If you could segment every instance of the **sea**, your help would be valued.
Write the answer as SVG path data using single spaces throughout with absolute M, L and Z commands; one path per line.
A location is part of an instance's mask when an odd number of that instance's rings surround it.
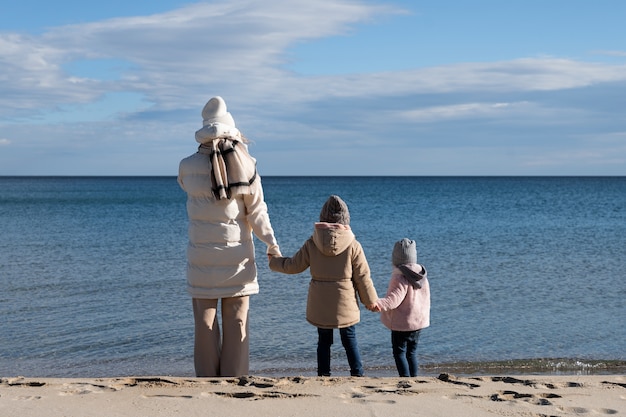
M 456 374 L 626 374 L 626 177 L 291 177 L 269 176 L 261 178 L 271 221 L 283 254 L 291 257 L 310 236 L 323 204 L 331 193 L 341 196 L 349 206 L 352 229 L 365 251 L 378 295 L 385 296 L 391 270 L 391 252 L 395 242 L 405 237 L 417 241 L 418 261 L 427 268 L 432 292 L 431 326 L 421 332 L 418 353 L 421 375 Z M 0 376 L 50 377 L 193 376 L 193 316 L 185 279 L 187 232 L 186 197 L 174 177 L 0 177 Z M 316 329 L 304 320 L 309 272 L 289 276 L 268 270 L 264 243 L 255 240 L 260 293 L 251 297 L 250 322 L 250 374 L 272 376 L 316 376 Z M 362 309 L 357 337 L 367 376 L 396 376 L 389 331 L 380 323 L 379 314 Z M 349 376 L 346 356 L 336 333 L 332 362 L 333 376 Z

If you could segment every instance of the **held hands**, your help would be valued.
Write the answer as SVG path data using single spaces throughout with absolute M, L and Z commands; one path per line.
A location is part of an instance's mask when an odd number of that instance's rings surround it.
M 268 258 L 268 263 L 274 257 L 281 257 L 282 255 L 280 250 L 278 244 L 273 244 L 275 245 L 268 246 L 266 253 Z
M 380 312 L 381 310 L 379 306 L 375 303 L 371 304 L 366 306 L 366 307 L 369 311 L 374 312 Z
M 268 260 L 269 263 L 272 259 L 272 258 L 277 257 L 282 257 L 282 254 L 278 253 L 279 254 L 272 254 L 269 253 L 267 254 Z

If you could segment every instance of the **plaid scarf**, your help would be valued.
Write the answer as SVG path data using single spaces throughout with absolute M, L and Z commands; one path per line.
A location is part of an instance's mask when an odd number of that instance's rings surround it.
M 208 152 L 210 162 L 212 167 L 211 174 L 211 186 L 214 197 L 219 200 L 224 199 L 231 199 L 233 195 L 244 194 L 252 194 L 252 184 L 257 179 L 256 160 L 250 156 L 246 148 L 241 142 L 227 138 L 218 138 L 207 143 L 200 145 L 199 150 L 203 149 Z

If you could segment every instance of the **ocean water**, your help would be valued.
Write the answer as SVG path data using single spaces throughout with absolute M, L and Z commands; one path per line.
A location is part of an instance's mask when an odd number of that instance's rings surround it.
M 624 373 L 626 363 L 626 177 L 262 177 L 271 219 L 283 254 L 291 256 L 310 235 L 322 205 L 330 194 L 339 194 L 350 207 L 352 228 L 365 251 L 379 296 L 385 295 L 391 269 L 390 256 L 394 242 L 406 236 L 417 241 L 419 261 L 428 269 L 432 295 L 431 326 L 423 331 L 418 345 L 421 373 Z M 190 300 L 185 289 L 185 256 L 187 225 L 184 194 L 173 177 L 0 177 L 0 337 L 0 376 L 57 377 L 97 377 L 135 375 L 193 376 L 193 323 Z M 251 298 L 251 373 L 263 375 L 315 375 L 316 329 L 304 320 L 308 274 L 283 275 L 268 270 L 263 243 L 256 241 L 261 293 Z M 363 309 L 357 335 L 367 374 L 380 376 L 395 375 L 389 332 L 380 322 L 378 314 Z M 333 351 L 333 375 L 349 375 L 345 356 L 337 334 Z

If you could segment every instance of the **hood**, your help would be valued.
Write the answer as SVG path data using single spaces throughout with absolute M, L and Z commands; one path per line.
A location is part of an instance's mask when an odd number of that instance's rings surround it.
M 416 263 L 401 264 L 394 268 L 401 274 L 404 275 L 411 284 L 416 288 L 421 288 L 422 286 L 421 280 L 424 278 L 427 278 L 427 272 L 425 268 L 421 265 Z
M 318 249 L 326 256 L 335 256 L 343 252 L 351 245 L 355 238 L 350 226 L 337 223 L 331 223 L 319 222 L 314 225 L 313 241 Z
M 237 128 L 223 123 L 218 122 L 214 122 L 204 126 L 195 133 L 195 138 L 197 142 L 201 144 L 205 144 L 212 141 L 216 139 L 225 138 L 241 141 L 241 134 Z

